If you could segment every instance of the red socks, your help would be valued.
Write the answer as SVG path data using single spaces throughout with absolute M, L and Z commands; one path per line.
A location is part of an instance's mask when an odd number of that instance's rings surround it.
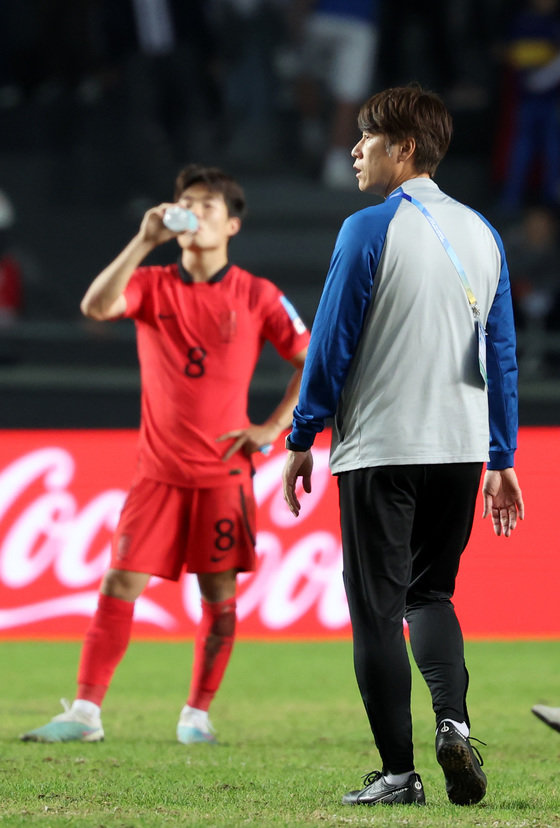
M 234 597 L 224 601 L 211 603 L 202 598 L 202 617 L 196 632 L 191 684 L 187 704 L 192 707 L 207 711 L 222 681 L 233 647 L 236 623 L 236 601 Z
M 115 670 L 126 651 L 130 638 L 133 617 L 134 603 L 102 594 L 100 594 L 96 613 L 93 617 L 84 640 L 78 674 L 78 688 L 76 698 L 87 700 L 100 706 L 106 693 Z
M 130 639 L 133 617 L 134 603 L 100 594 L 97 609 L 85 637 L 78 673 L 78 688 L 76 697 L 101 705 L 116 668 L 126 651 Z M 196 631 L 192 675 L 188 705 L 201 710 L 207 710 L 221 683 L 233 648 L 236 623 L 236 599 L 232 598 L 221 602 L 210 603 L 202 599 L 202 618 Z

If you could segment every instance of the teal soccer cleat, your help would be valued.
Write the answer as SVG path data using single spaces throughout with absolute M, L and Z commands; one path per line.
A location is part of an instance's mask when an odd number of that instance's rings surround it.
M 63 713 L 56 716 L 46 725 L 22 734 L 20 738 L 23 741 L 29 741 L 47 743 L 52 743 L 73 741 L 88 742 L 96 742 L 104 740 L 104 733 L 100 718 L 92 719 L 76 713 L 65 699 L 60 700 L 65 709 Z
M 214 733 L 214 730 L 207 716 L 201 714 L 201 712 L 185 706 L 181 712 L 179 721 L 177 727 L 177 738 L 180 743 L 185 744 L 203 743 L 216 744 L 217 740 Z

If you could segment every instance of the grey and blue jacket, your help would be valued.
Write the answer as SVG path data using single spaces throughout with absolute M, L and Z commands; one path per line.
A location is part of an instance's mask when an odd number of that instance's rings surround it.
M 518 418 L 516 344 L 508 269 L 501 237 L 482 215 L 444 194 L 430 178 L 413 178 L 382 203 L 362 210 L 345 219 L 338 236 L 314 324 L 290 439 L 301 449 L 309 448 L 329 417 L 334 419 L 330 465 L 333 473 L 371 466 L 488 461 L 489 469 L 512 467 L 517 435 Z M 400 195 L 401 190 L 421 202 L 433 217 L 461 263 L 475 295 L 486 332 L 487 385 L 479 372 L 475 319 L 458 272 L 430 223 L 418 208 Z

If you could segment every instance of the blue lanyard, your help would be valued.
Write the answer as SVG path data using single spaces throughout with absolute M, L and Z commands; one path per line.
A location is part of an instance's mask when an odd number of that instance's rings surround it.
M 389 198 L 398 197 L 404 198 L 415 206 L 425 216 L 445 250 L 456 270 L 460 278 L 466 293 L 471 309 L 476 320 L 479 320 L 480 314 L 476 298 L 470 286 L 464 269 L 454 249 L 435 219 L 421 202 L 412 196 L 404 192 L 402 188 L 398 188 Z

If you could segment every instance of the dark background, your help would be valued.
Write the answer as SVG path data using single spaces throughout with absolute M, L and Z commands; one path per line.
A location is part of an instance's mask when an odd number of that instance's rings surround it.
M 252 13 L 223 16 L 228 3 L 172 3 L 175 15 L 175 49 L 162 61 L 143 54 L 130 19 L 130 3 L 119 0 L 16 0 L 0 4 L 0 188 L 13 206 L 13 217 L 0 231 L 2 247 L 20 262 L 23 282 L 23 303 L 16 316 L 0 325 L 0 428 L 134 427 L 138 424 L 139 392 L 133 323 L 96 324 L 80 318 L 79 301 L 93 277 L 117 254 L 135 232 L 146 208 L 171 197 L 176 170 L 189 161 L 220 165 L 237 176 L 245 187 L 250 210 L 243 229 L 231 246 L 231 260 L 278 283 L 311 326 L 337 232 L 345 216 L 373 202 L 357 191 L 329 189 L 319 178 L 320 151 L 311 160 L 299 146 L 294 61 L 287 2 L 254 3 Z M 435 180 L 454 197 L 483 212 L 506 237 L 535 197 L 530 188 L 519 211 L 507 211 L 499 204 L 511 129 L 509 75 L 500 58 L 500 43 L 516 4 L 500 0 L 382 3 L 379 56 L 370 91 L 415 80 L 441 93 L 453 113 L 456 135 Z M 558 424 L 560 418 L 559 330 L 553 322 L 537 333 L 520 325 L 520 415 L 522 424 Z M 277 401 L 283 381 L 291 373 L 274 353 L 266 349 L 251 392 L 250 411 L 255 420 L 264 418 Z M 157 261 L 171 261 L 178 251 L 172 242 L 157 252 Z M 538 339 L 541 357 L 537 368 L 525 356 Z

